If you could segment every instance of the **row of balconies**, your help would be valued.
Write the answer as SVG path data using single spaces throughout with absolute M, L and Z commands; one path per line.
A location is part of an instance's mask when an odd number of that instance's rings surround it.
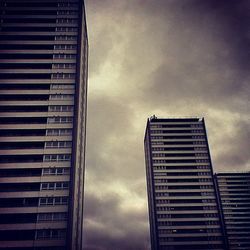
M 59 167 L 69 167 L 71 166 L 71 162 L 67 161 L 68 162 L 63 162 L 57 161 L 59 162 L 35 162 L 17 163 L 0 163 L 1 169 L 11 169 L 20 168 L 24 169 L 25 168 L 29 169 L 34 168 L 42 168 Z
M 66 190 L 61 190 L 43 191 L 27 191 L 20 189 L 20 191 L 16 191 L 0 192 L 0 202 L 2 198 L 3 199 L 20 198 L 29 198 L 44 197 L 51 196 L 55 197 L 68 196 L 69 194 L 70 193 Z M 34 206 L 38 206 L 38 202 L 37 204 L 34 204 Z
M 43 95 L 48 94 L 46 95 L 53 94 L 74 94 L 74 89 L 34 89 L 2 89 L 1 92 L 2 95 L 18 95 L 22 94 L 31 95 L 37 95 L 39 98 L 39 95 Z M 27 95 L 27 100 L 29 100 L 28 96 Z M 1 101 L 3 101 L 2 99 Z
M 73 45 L 77 45 L 77 41 L 75 40 L 52 40 L 54 41 L 39 40 L 33 41 L 35 40 L 24 40 L 26 41 L 22 41 L 22 44 L 28 44 L 37 45 L 35 44 L 44 45 L 61 45 L 62 43 L 64 44 Z M 7 44 L 20 44 L 20 41 L 16 40 L 12 40 L 7 42 L 9 43 Z M 6 41 L 2 40 L 0 40 L 0 44 L 6 44 Z M 74 62 L 75 62 L 75 60 L 69 59 L 66 60 L 70 60 Z M 40 59 L 39 62 L 41 62 Z M 59 59 L 54 59 L 57 60 Z M 35 59 L 34 61 L 36 61 Z
M 75 73 L 75 69 L 59 69 L 55 68 L 47 69 L 36 69 L 30 68 L 30 70 L 27 66 L 27 63 L 26 66 L 28 68 L 21 69 L 23 68 L 19 69 L 18 68 L 12 69 L 10 64 L 9 68 L 1 69 L 0 70 L 0 74 L 6 73 L 17 74 L 22 73 L 26 73 L 28 77 L 29 76 L 28 73 L 37 74 L 44 74 L 67 73 Z M 13 79 L 11 78 L 6 78 L 9 79 Z M 1 54 L 1 50 L 0 52 Z
M 23 230 L 48 229 L 48 228 L 53 229 L 62 229 L 67 227 L 67 223 L 65 222 L 44 222 L 38 223 L 39 222 L 29 223 L 25 222 L 27 223 L 22 223 L 4 224 L 0 224 L 0 233 L 4 230 Z
M 14 240 L 8 241 L 0 241 L 1 242 L 0 247 L 0 249 L 13 248 L 19 248 L 27 250 L 33 250 L 35 246 L 36 247 L 46 247 L 65 246 L 65 239 L 55 240 L 49 240 L 47 239 L 43 240 L 39 239 L 41 240 L 22 240 L 12 241 Z M 64 249 L 63 247 L 62 249 Z

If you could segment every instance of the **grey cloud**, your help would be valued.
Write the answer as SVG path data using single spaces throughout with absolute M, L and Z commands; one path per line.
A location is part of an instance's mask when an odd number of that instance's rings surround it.
M 148 67 L 143 63 L 149 61 L 147 57 L 150 57 L 153 70 L 143 72 L 144 79 L 141 96 L 144 102 L 150 102 L 154 105 L 173 104 L 173 100 L 183 101 L 187 104 L 190 99 L 197 98 L 197 103 L 202 102 L 208 105 L 218 105 L 222 108 L 227 105 L 235 109 L 240 108 L 246 110 L 246 92 L 248 84 L 247 78 L 249 74 L 242 65 L 245 61 L 242 55 L 247 55 L 248 51 L 246 45 L 242 47 L 236 45 L 242 36 L 238 37 L 231 37 L 228 30 L 231 29 L 232 18 L 227 21 L 229 15 L 235 12 L 231 9 L 232 5 L 228 3 L 228 10 L 224 9 L 213 1 L 211 1 L 210 5 L 206 4 L 194 5 L 198 1 L 185 1 L 186 5 L 176 4 L 174 14 L 170 12 L 168 8 L 159 8 L 158 12 L 154 11 L 155 19 L 151 15 L 148 19 L 144 18 L 142 23 L 133 31 L 127 50 L 127 52 L 131 51 L 134 56 L 130 59 L 125 58 L 124 63 L 124 76 L 133 69 L 135 75 L 137 74 L 136 70 L 142 68 L 141 64 L 146 68 Z M 165 0 L 165 6 L 167 7 L 169 2 Z M 159 19 L 159 13 L 163 16 Z M 147 36 L 144 34 L 151 34 L 152 36 Z M 160 56 L 162 62 L 158 62 Z M 138 83 L 133 82 L 136 87 Z M 242 104 L 242 106 L 237 107 L 238 104 Z M 243 23 L 239 18 L 238 22 Z M 240 34 L 236 29 L 235 33 Z M 139 30 L 139 35 L 135 32 Z M 152 1 L 150 6 L 153 6 Z
M 112 195 L 101 198 L 96 197 L 94 193 L 87 195 L 85 203 L 85 213 L 88 215 L 85 219 L 86 234 L 85 237 L 85 249 L 115 250 L 117 249 L 122 250 L 131 249 L 133 250 L 148 249 L 148 224 L 146 223 L 147 219 L 141 212 L 131 211 L 124 211 L 120 208 L 121 198 L 117 195 Z
M 143 136 L 144 132 L 142 129 L 139 133 L 134 131 L 134 122 L 136 111 L 129 107 L 127 103 L 124 103 L 118 99 L 114 98 L 97 95 L 89 100 L 89 114 L 96 114 L 88 118 L 88 133 L 87 142 L 88 148 L 87 159 L 88 172 L 102 177 L 99 181 L 105 182 L 110 179 L 117 178 L 132 185 L 134 184 L 141 183 L 142 179 L 145 183 L 145 175 L 143 143 Z M 106 173 L 113 173 L 110 175 Z
M 246 171 L 249 170 L 250 162 L 250 157 L 249 153 L 250 143 L 249 139 L 250 135 L 250 122 L 238 121 L 240 122 L 236 122 L 235 131 L 227 134 L 219 142 L 220 147 L 221 145 L 220 153 L 216 159 L 215 157 L 214 163 L 219 170 L 233 170 L 238 171 L 242 170 Z
M 149 240 L 148 233 L 147 207 L 137 210 L 131 210 L 130 203 L 136 202 L 136 198 L 146 201 L 145 169 L 144 165 L 143 140 L 146 118 L 152 114 L 167 116 L 205 116 L 214 166 L 216 170 L 227 170 L 232 169 L 249 170 L 249 158 L 248 154 L 249 144 L 249 124 L 247 120 L 249 103 L 249 83 L 250 77 L 248 69 L 250 39 L 249 34 L 249 1 L 218 0 L 156 0 L 117 1 L 113 0 L 88 0 L 86 4 L 90 45 L 90 90 L 88 112 L 87 181 L 85 187 L 86 192 L 85 209 L 85 229 L 86 249 L 100 250 L 113 249 L 147 249 Z M 102 79 L 106 79 L 113 73 L 116 77 L 102 89 L 95 92 L 95 85 L 101 84 Z M 117 66 L 114 72 L 103 72 L 103 68 L 106 63 Z M 123 187 L 122 192 L 115 188 L 114 181 Z

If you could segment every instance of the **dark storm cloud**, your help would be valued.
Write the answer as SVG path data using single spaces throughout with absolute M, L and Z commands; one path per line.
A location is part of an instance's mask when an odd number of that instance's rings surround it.
M 90 49 L 90 62 L 87 151 L 85 217 L 85 249 L 120 249 L 147 249 L 149 240 L 147 212 L 147 204 L 143 148 L 143 140 L 146 118 L 153 114 L 160 116 L 205 116 L 209 138 L 209 143 L 215 170 L 249 170 L 249 117 L 248 113 L 249 101 L 249 69 L 250 33 L 249 29 L 250 1 L 236 0 L 126 0 L 86 0 Z
M 85 211 L 88 215 L 88 217 L 85 221 L 86 233 L 85 237 L 87 242 L 85 249 L 104 249 L 117 250 L 115 249 L 124 250 L 128 249 L 135 250 L 146 249 L 149 243 L 145 241 L 145 235 L 148 231 L 146 213 L 142 213 L 142 211 L 127 211 L 121 208 L 120 205 L 122 201 L 118 195 L 109 195 L 102 198 L 96 197 L 94 193 L 92 193 L 86 196 Z M 127 219 L 126 223 L 123 222 L 126 217 Z
M 173 100 L 189 102 L 188 100 L 195 98 L 197 102 L 207 102 L 208 105 L 218 105 L 222 106 L 229 105 L 234 108 L 246 109 L 246 102 L 248 87 L 249 76 L 247 60 L 250 51 L 249 44 L 248 16 L 249 14 L 245 1 L 180 1 L 176 4 L 171 1 L 156 1 L 162 3 L 162 9 L 151 1 L 146 1 L 148 6 L 141 5 L 149 8 L 142 15 L 144 22 L 134 29 L 142 33 L 138 36 L 134 33 L 130 41 L 127 51 L 133 51 L 133 53 L 139 60 L 130 59 L 130 63 L 125 58 L 124 70 L 136 69 L 139 63 L 143 53 L 147 54 L 148 50 L 153 49 L 156 54 L 166 58 L 149 75 L 144 83 L 144 91 L 142 95 L 146 102 L 151 100 L 152 104 L 160 106 L 165 103 L 173 102 Z M 145 40 L 145 31 L 143 35 L 143 32 L 146 21 L 147 33 L 154 36 L 148 36 Z M 156 60 L 149 51 L 149 56 L 152 61 Z M 151 44 L 157 48 L 153 48 L 147 44 Z M 151 17 L 145 18 L 151 13 Z M 139 43 L 135 44 L 137 40 L 139 38 Z M 149 11 L 152 7 L 153 11 Z M 155 17 L 152 17 L 152 12 Z

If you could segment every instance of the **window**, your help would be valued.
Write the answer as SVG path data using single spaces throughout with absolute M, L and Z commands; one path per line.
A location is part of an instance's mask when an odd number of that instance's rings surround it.
M 73 50 L 77 49 L 77 45 L 70 45 L 72 44 L 68 45 L 64 44 L 58 44 L 60 45 L 55 45 L 54 49 L 55 47 L 55 49 L 64 50 Z M 73 31 L 77 31 L 77 28 L 67 28 L 61 27 L 56 29 L 76 29 L 74 30 L 70 30 Z
M 72 146 L 72 142 L 70 141 L 48 141 L 50 142 L 45 142 L 45 148 L 70 148 Z
M 37 215 L 37 220 L 38 222 L 49 221 L 63 221 L 67 220 L 67 213 L 41 213 Z
M 69 183 L 67 182 L 49 182 L 47 183 L 41 183 L 41 190 L 64 190 L 69 188 Z
M 49 111 L 60 112 L 69 112 L 73 111 L 74 106 L 68 105 L 53 105 L 49 106 Z
M 60 205 L 64 205 L 68 204 L 68 197 L 46 197 L 42 198 L 39 198 L 39 206 L 45 206 Z
M 70 169 L 68 168 L 44 168 L 42 172 L 42 175 L 69 175 L 70 173 Z
M 71 123 L 73 122 L 73 118 L 71 117 L 62 117 L 56 116 L 58 117 L 48 117 L 47 122 L 48 124 L 63 123 Z
M 50 95 L 50 100 L 63 100 L 61 99 L 68 100 L 72 100 L 73 99 L 73 95 L 65 94 L 54 94 Z
M 55 204 L 54 203 L 54 198 L 47 197 L 45 198 L 39 198 L 39 206 L 47 206 Z
M 51 87 L 51 89 L 75 89 L 75 86 L 71 84 L 52 84 Z
M 43 159 L 45 163 L 46 162 L 53 162 L 57 161 L 55 162 L 62 161 L 70 161 L 71 159 L 71 155 L 69 154 L 52 154 L 50 155 L 44 155 Z
M 58 135 L 62 136 L 67 135 L 72 135 L 72 130 L 70 129 L 47 129 L 46 131 L 46 135 L 50 136 L 53 135 Z
M 55 21 L 58 23 L 77 23 L 77 19 L 63 18 L 59 18 Z
M 61 7 L 78 7 L 78 4 L 74 3 L 70 3 L 66 2 L 67 3 L 58 3 L 58 6 Z
M 36 239 L 54 239 L 65 238 L 66 236 L 66 230 L 62 229 L 43 229 L 41 230 L 37 230 L 36 233 Z
M 76 57 L 76 55 L 74 54 L 54 54 L 54 59 L 75 59 Z M 52 76 L 53 76 L 57 74 L 52 74 Z M 65 75 L 67 75 L 66 73 Z M 55 76 L 54 78 L 56 78 Z M 60 78 L 59 76 L 58 78 Z
M 55 36 L 55 40 L 77 40 L 77 36 L 62 35 L 57 35 L 59 36 Z
M 52 221 L 52 218 L 53 214 L 51 213 L 41 213 L 43 214 L 38 214 L 37 217 L 37 221 Z
M 78 13 L 77 11 L 69 10 L 59 10 L 58 12 L 57 10 L 57 15 L 74 15 Z
M 75 78 L 75 74 L 65 73 L 55 73 L 53 74 L 52 75 L 52 79 L 71 79 Z M 64 56 L 63 54 L 62 56 Z M 69 56 L 68 54 L 67 56 Z

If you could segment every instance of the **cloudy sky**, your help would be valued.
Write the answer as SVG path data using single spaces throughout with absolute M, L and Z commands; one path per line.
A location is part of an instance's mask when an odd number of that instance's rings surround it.
M 214 170 L 218 171 L 233 170 L 250 170 L 249 139 L 249 99 L 250 25 L 249 21 L 250 1 L 238 0 L 86 0 L 89 43 L 88 133 L 85 196 L 85 250 L 134 250 L 149 249 L 149 233 L 143 145 L 143 141 L 146 119 L 154 114 L 159 117 L 205 116 L 208 135 Z

